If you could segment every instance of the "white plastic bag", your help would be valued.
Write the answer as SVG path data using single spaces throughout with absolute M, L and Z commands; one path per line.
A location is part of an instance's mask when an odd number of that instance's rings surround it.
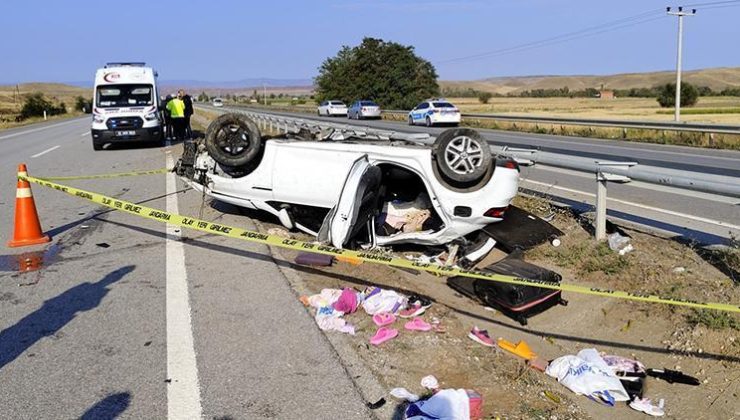
M 589 396 L 600 399 L 612 405 L 616 401 L 626 401 L 631 400 L 619 379 L 599 355 L 596 349 L 584 349 L 575 356 L 569 355 L 558 358 L 552 361 L 546 370 L 546 374 L 557 379 L 562 384 L 577 394 Z

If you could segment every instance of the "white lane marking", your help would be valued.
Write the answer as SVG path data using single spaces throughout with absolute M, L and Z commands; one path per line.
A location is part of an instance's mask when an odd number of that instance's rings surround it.
M 67 125 L 81 121 L 81 119 L 74 119 L 74 120 L 46 126 L 33 129 L 27 130 L 3 136 L 0 136 L 0 140 L 10 138 L 27 134 L 44 130 L 51 128 Z
M 736 229 L 740 229 L 740 226 L 724 222 L 692 215 L 640 204 L 618 199 L 607 197 L 608 202 L 609 201 L 643 209 L 680 217 L 709 224 Z M 592 193 L 586 192 L 542 182 L 525 179 L 521 181 L 537 185 L 544 186 L 548 188 L 569 192 L 595 198 L 596 194 Z
M 168 224 L 166 230 L 167 234 L 166 245 L 166 328 L 167 350 L 167 412 L 168 419 L 200 419 L 202 414 L 199 383 L 191 321 L 191 314 L 183 244 L 179 239 L 181 235 L 178 226 Z M 169 173 L 166 178 L 166 210 L 171 213 L 178 213 L 178 205 L 176 191 L 176 179 L 174 173 Z M 168 152 L 166 162 L 168 168 L 174 164 L 172 155 Z
M 90 131 L 87 131 L 80 134 L 81 137 L 85 136 L 89 136 L 90 135 Z
M 55 150 L 61 146 L 59 145 L 57 145 L 31 156 L 31 158 L 36 158 L 52 151 Z

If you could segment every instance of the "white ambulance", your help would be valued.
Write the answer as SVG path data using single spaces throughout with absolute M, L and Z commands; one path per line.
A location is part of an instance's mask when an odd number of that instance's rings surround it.
M 91 133 L 94 150 L 101 150 L 106 143 L 156 142 L 162 145 L 164 141 L 157 83 L 157 72 L 142 62 L 121 62 L 119 63 L 108 63 L 102 68 L 96 71 L 94 91 L 93 116 Z

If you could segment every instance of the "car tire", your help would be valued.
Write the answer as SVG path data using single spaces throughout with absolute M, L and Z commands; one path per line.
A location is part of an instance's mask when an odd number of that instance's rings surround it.
M 205 138 L 206 149 L 212 158 L 221 165 L 233 167 L 240 167 L 249 164 L 261 153 L 261 134 L 256 124 L 246 116 L 232 113 L 227 113 L 216 118 L 207 128 Z
M 321 112 L 317 110 L 317 116 L 320 117 L 321 117 Z
M 93 142 L 92 145 L 93 145 L 93 149 L 94 151 L 98 151 L 103 150 L 103 148 L 104 144 L 96 142 Z
M 479 181 L 487 175 L 492 161 L 491 151 L 486 141 L 477 131 L 466 128 L 444 130 L 436 139 L 433 146 L 433 153 L 437 168 L 445 180 L 449 180 L 457 185 L 468 185 Z
M 408 124 L 409 126 L 413 126 L 414 124 L 413 118 L 410 115 L 408 118 Z
M 430 117 L 426 117 L 425 119 L 426 127 L 432 127 L 433 125 L 432 121 L 431 121 Z

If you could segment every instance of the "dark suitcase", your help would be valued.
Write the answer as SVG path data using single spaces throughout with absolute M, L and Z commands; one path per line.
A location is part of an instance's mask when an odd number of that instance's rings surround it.
M 449 285 L 460 292 L 481 301 L 485 304 L 499 311 L 523 325 L 527 325 L 527 319 L 548 309 L 558 304 L 567 305 L 567 301 L 563 299 L 560 290 L 556 290 L 536 287 L 515 285 L 506 283 L 461 277 L 453 277 L 447 280 Z M 557 273 L 521 260 L 521 251 L 516 251 L 500 261 L 480 270 L 486 272 L 507 275 L 559 284 L 562 277 Z

